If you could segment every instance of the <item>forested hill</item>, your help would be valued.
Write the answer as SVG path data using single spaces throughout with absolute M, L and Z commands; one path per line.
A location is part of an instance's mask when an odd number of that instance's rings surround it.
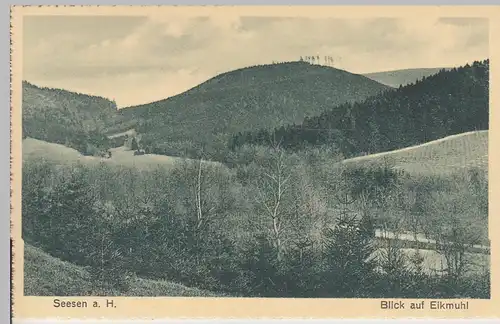
M 447 71 L 443 69 L 438 73 L 393 91 L 388 91 L 359 102 L 340 105 L 315 117 L 307 118 L 301 123 L 281 127 L 270 132 L 264 129 L 236 134 L 228 143 L 233 150 L 244 144 L 265 144 L 275 141 L 281 141 L 281 145 L 291 149 L 297 149 L 305 146 L 330 144 L 335 145 L 348 157 L 397 149 L 434 140 L 450 135 L 476 130 L 488 130 L 489 106 L 489 59 Z
M 133 127 L 143 135 L 144 143 L 148 142 L 157 149 L 157 153 L 172 155 L 183 154 L 185 148 L 192 148 L 203 144 L 210 146 L 217 142 L 224 147 L 231 135 L 238 131 L 265 128 L 271 129 L 284 124 L 301 122 L 306 116 L 315 116 L 342 103 L 358 101 L 391 88 L 363 76 L 324 66 L 314 65 L 304 62 L 291 62 L 250 67 L 236 70 L 219 75 L 182 94 L 160 101 L 120 110 L 120 114 L 126 120 L 124 128 L 117 124 L 115 130 L 120 131 Z
M 24 80 L 22 85 L 23 137 L 30 137 L 71 147 L 85 154 L 93 154 L 95 150 L 106 145 L 106 137 L 102 134 L 105 128 L 116 116 L 116 104 L 112 101 L 105 98 L 72 92 L 60 89 L 55 89 L 36 86 Z

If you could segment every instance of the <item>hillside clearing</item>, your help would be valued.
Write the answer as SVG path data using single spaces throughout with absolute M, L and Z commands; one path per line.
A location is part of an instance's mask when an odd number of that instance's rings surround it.
M 24 244 L 24 287 L 25 295 L 30 296 L 68 296 L 97 295 L 92 290 L 89 278 L 89 273 L 81 267 L 61 260 L 53 257 L 39 249 L 28 244 Z M 205 296 L 220 296 L 222 295 L 194 288 L 190 288 L 182 285 L 166 281 L 158 281 L 139 278 L 134 278 L 129 289 L 125 291 L 117 291 L 112 295 L 119 296 Z
M 183 162 L 192 160 L 183 158 L 152 154 L 134 155 L 134 152 L 123 147 L 110 149 L 112 156 L 111 158 L 104 158 L 89 156 L 85 156 L 73 149 L 60 144 L 46 142 L 32 138 L 25 138 L 22 144 L 23 160 L 30 160 L 41 159 L 50 161 L 56 164 L 63 165 L 75 163 L 94 164 L 104 163 L 116 166 L 122 166 L 143 169 L 154 169 L 158 167 L 164 167 L 171 168 Z M 213 162 L 204 162 L 214 165 L 220 165 L 219 163 Z
M 409 173 L 428 174 L 440 174 L 453 172 L 459 169 L 476 167 L 488 171 L 488 130 L 476 131 L 449 136 L 422 144 L 388 152 L 379 153 L 347 159 L 342 162 L 343 164 L 361 166 L 359 165 L 382 164 L 386 163 Z

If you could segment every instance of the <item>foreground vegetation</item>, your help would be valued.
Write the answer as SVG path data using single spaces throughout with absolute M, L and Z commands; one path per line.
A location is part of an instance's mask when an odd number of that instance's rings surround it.
M 472 271 L 472 260 L 466 249 L 473 244 L 487 244 L 488 191 L 487 176 L 482 170 L 472 169 L 444 177 L 436 176 L 412 177 L 392 169 L 390 165 L 373 168 L 346 167 L 334 162 L 343 159 L 339 153 L 326 147 L 288 153 L 279 147 L 264 147 L 247 145 L 234 156 L 234 166 L 231 170 L 221 165 L 201 163 L 210 157 L 199 152 L 199 163 L 178 163 L 175 168 L 147 170 L 111 167 L 104 163 L 97 165 L 55 165 L 49 162 L 26 160 L 23 165 L 23 235 L 25 242 L 79 267 L 67 272 L 76 282 L 83 274 L 80 267 L 85 267 L 93 290 L 130 292 L 136 277 L 179 283 L 191 287 L 233 295 L 279 297 L 456 297 L 489 298 L 489 271 Z M 376 227 L 396 233 L 406 231 L 425 234 L 437 242 L 437 250 L 448 262 L 441 273 L 430 273 L 422 268 L 424 263 L 419 253 L 407 254 L 399 244 L 376 246 L 373 239 Z M 52 291 L 36 285 L 31 277 L 24 285 L 32 294 L 43 294 Z M 82 286 L 74 295 L 88 294 L 88 288 Z M 144 290 L 136 289 L 134 294 L 147 294 Z M 165 295 L 175 294 L 165 289 Z
M 105 289 L 101 286 L 96 286 L 92 280 L 89 272 L 83 267 L 62 261 L 49 255 L 41 250 L 26 243 L 24 257 L 24 277 L 25 295 L 32 296 L 79 296 L 83 295 L 94 296 L 184 296 L 202 296 L 213 297 L 222 295 L 206 291 L 186 287 L 182 285 L 169 282 L 163 280 L 157 281 L 142 279 L 135 276 L 128 278 L 128 285 L 120 287 L 109 287 Z

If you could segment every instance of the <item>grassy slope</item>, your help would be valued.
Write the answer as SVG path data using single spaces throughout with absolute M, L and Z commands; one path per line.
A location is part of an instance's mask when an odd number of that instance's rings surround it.
M 301 122 L 305 116 L 312 116 L 345 102 L 360 100 L 390 88 L 363 76 L 332 68 L 297 62 L 244 68 L 219 75 L 182 94 L 160 101 L 120 110 L 121 118 L 127 119 L 126 123 L 118 123 L 115 128 L 116 133 L 131 128 L 131 120 L 137 121 L 136 129 L 141 133 L 147 133 L 158 142 L 178 140 L 209 141 L 211 136 L 261 128 L 275 127 L 283 124 Z
M 39 249 L 25 243 L 24 266 L 24 285 L 25 295 L 34 296 L 69 296 L 92 295 L 88 272 L 81 267 L 60 260 L 51 256 Z M 117 292 L 116 295 L 129 296 L 221 296 L 214 293 L 193 288 L 189 288 L 182 285 L 166 281 L 156 281 L 137 278 L 133 280 L 130 288 L 126 291 Z
M 488 131 L 476 131 L 450 136 L 423 144 L 389 152 L 380 153 L 344 160 L 343 163 L 349 165 L 362 165 L 382 163 L 387 163 L 411 173 L 438 174 L 444 174 L 465 167 L 476 167 L 488 170 Z
M 178 163 L 190 160 L 186 159 L 161 155 L 149 154 L 134 156 L 132 151 L 126 151 L 123 147 L 112 149 L 112 156 L 109 160 L 97 157 L 84 156 L 77 151 L 60 144 L 51 143 L 31 138 L 23 139 L 22 149 L 23 151 L 23 160 L 37 160 L 42 159 L 50 161 L 56 164 L 63 165 L 76 163 L 93 164 L 105 163 L 116 166 L 132 167 L 140 169 L 153 169 L 159 167 L 173 167 Z M 205 162 L 208 163 L 215 163 L 213 162 Z
M 418 68 L 414 69 L 406 69 L 390 71 L 378 72 L 363 74 L 364 76 L 369 78 L 382 84 L 393 87 L 398 87 L 401 85 L 406 85 L 414 82 L 425 77 L 438 73 L 441 68 Z

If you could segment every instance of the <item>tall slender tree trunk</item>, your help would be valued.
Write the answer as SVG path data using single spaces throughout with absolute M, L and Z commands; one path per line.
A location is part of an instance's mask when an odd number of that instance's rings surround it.
M 197 182 L 196 198 L 197 210 L 197 221 L 198 219 L 197 226 L 197 230 L 201 227 L 203 219 L 201 201 L 201 186 L 202 166 L 202 159 L 200 156 L 199 164 Z
M 273 226 L 274 238 L 277 251 L 277 261 L 280 262 L 282 261 L 282 248 L 280 234 L 280 223 L 278 218 L 276 217 L 274 218 L 273 219 Z
M 202 156 L 200 156 L 198 168 L 197 182 L 196 187 L 196 198 L 197 218 L 196 227 L 192 230 L 194 230 L 193 236 L 195 238 L 193 243 L 195 248 L 195 263 L 198 265 L 200 262 L 199 247 L 200 249 L 200 233 L 203 222 L 202 202 L 201 197 L 201 191 L 202 169 Z

